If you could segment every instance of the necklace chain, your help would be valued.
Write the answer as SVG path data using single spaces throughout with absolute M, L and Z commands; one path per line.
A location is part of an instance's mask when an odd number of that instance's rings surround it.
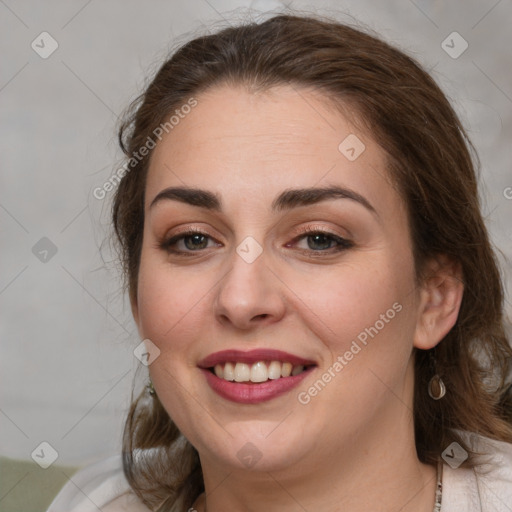
M 441 458 L 439 458 L 437 464 L 437 477 L 435 495 L 435 503 L 434 507 L 433 512 L 441 512 L 442 492 L 442 483 L 443 467 L 443 463 Z

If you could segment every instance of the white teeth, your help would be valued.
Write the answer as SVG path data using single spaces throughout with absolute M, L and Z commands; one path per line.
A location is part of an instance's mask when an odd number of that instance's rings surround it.
M 272 361 L 269 366 L 268 371 L 268 378 L 272 380 L 280 379 L 281 375 L 281 363 L 277 361 Z
M 295 366 L 292 371 L 292 376 L 295 376 L 299 374 L 304 370 L 304 366 L 300 365 L 299 366 Z
M 234 368 L 232 363 L 229 362 L 224 365 L 224 373 L 223 378 L 228 381 L 233 381 L 235 380 L 234 375 Z
M 250 371 L 250 381 L 255 383 L 264 382 L 268 380 L 268 372 L 266 364 L 263 362 L 258 362 L 253 364 Z
M 286 362 L 282 364 L 281 375 L 283 377 L 287 377 L 291 375 L 292 369 L 293 368 L 291 363 Z
M 259 361 L 251 365 L 245 363 L 235 362 L 228 362 L 224 364 L 218 364 L 214 366 L 214 372 L 217 377 L 228 381 L 261 383 L 270 380 L 275 380 L 284 377 L 296 376 L 303 372 L 305 368 L 303 365 L 293 366 L 290 362 L 272 361 L 268 363 L 264 361 Z
M 251 371 L 249 365 L 244 363 L 236 363 L 234 371 L 234 378 L 235 382 L 246 382 L 250 380 L 250 373 Z
M 215 375 L 220 378 L 223 378 L 224 374 L 224 371 L 222 365 L 218 364 L 214 366 L 214 369 Z

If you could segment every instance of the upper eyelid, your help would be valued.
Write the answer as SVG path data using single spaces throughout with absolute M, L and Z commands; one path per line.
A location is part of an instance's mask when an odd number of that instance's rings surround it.
M 297 233 L 293 235 L 295 239 L 295 237 L 303 235 L 307 235 L 309 233 L 313 234 L 318 232 L 326 235 L 330 235 L 334 237 L 345 238 L 351 238 L 348 236 L 342 235 L 332 231 L 329 228 L 321 227 L 314 225 L 309 225 L 301 228 L 298 228 Z M 194 227 L 187 227 L 171 235 L 163 237 L 169 239 L 181 236 L 186 236 L 189 234 L 202 234 L 207 236 L 218 241 L 216 236 L 211 234 L 207 229 Z

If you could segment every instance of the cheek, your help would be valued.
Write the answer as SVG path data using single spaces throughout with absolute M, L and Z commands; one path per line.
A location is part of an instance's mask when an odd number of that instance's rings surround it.
M 375 324 L 383 331 L 383 320 L 387 331 L 390 325 L 400 323 L 405 316 L 405 304 L 401 304 L 406 299 L 411 287 L 409 280 L 407 267 L 392 267 L 375 254 L 369 254 L 367 260 L 330 269 L 324 267 L 314 272 L 304 273 L 299 280 L 297 275 L 292 280 L 297 299 L 293 307 L 302 312 L 303 316 L 311 319 L 310 325 L 317 325 L 316 335 L 338 353 L 362 332 Z M 399 315 L 397 309 L 402 309 Z
M 195 416 L 201 412 L 183 404 L 196 402 L 191 397 L 197 397 L 197 369 L 195 363 L 198 357 L 196 340 L 203 337 L 201 323 L 206 318 L 207 310 L 208 291 L 212 287 L 206 285 L 207 278 L 196 273 L 172 272 L 168 266 L 149 259 L 141 261 L 138 290 L 139 331 L 141 337 L 150 339 L 161 351 L 149 368 L 151 378 L 162 403 L 179 428 L 187 430 L 187 425 L 193 422 Z
M 375 264 L 349 265 L 334 272 L 304 280 L 297 294 L 306 297 L 302 306 L 297 305 L 305 315 L 307 308 L 311 310 L 309 325 L 319 325 L 313 334 L 323 343 L 327 356 L 316 380 L 299 390 L 299 400 L 301 404 L 308 403 L 318 414 L 318 418 L 339 414 L 331 409 L 342 406 L 345 414 L 352 418 L 346 424 L 348 430 L 357 430 L 362 420 L 371 418 L 387 400 L 396 400 L 395 394 L 402 397 L 402 388 L 410 359 L 415 321 L 415 312 L 412 301 L 412 265 L 402 260 L 403 265 L 386 264 L 373 253 L 370 258 Z
M 211 288 L 206 275 L 195 272 L 171 271 L 167 265 L 161 263 L 142 260 L 139 274 L 138 295 L 139 325 L 140 335 L 150 339 L 162 350 L 169 348 L 179 351 L 200 328 L 201 319 L 204 315 Z
M 328 407 L 333 404 L 341 404 L 356 418 L 368 417 L 390 396 L 389 389 L 399 390 L 403 384 L 411 354 L 415 320 L 414 305 L 411 301 L 415 295 L 411 293 L 413 270 L 411 261 L 401 261 L 399 266 L 390 259 L 381 258 L 375 252 L 368 257 L 374 264 L 349 265 L 320 279 L 308 278 L 302 291 L 308 298 L 304 301 L 321 320 L 319 330 L 314 333 L 324 345 L 328 356 L 318 378 L 332 381 L 323 397 L 314 407 Z M 313 397 L 325 385 L 313 383 L 314 388 L 300 389 L 307 395 L 306 399 Z

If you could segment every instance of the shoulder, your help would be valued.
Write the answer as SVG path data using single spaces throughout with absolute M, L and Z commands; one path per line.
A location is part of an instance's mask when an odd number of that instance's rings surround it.
M 139 500 L 130 487 L 123 473 L 121 455 L 115 455 L 86 466 L 71 476 L 69 480 L 54 499 L 46 512 L 96 512 L 100 509 L 104 512 L 149 512 L 148 508 Z
M 457 457 L 449 457 L 454 454 L 453 450 L 443 457 L 445 461 L 443 468 L 443 481 L 442 512 L 456 512 L 460 511 L 479 512 L 510 512 L 512 500 L 512 444 L 487 438 L 476 434 L 462 433 L 472 450 L 480 454 L 477 460 L 478 465 L 474 469 L 458 467 Z M 460 447 L 459 455 L 461 463 L 465 453 L 460 445 L 455 447 L 455 453 Z

